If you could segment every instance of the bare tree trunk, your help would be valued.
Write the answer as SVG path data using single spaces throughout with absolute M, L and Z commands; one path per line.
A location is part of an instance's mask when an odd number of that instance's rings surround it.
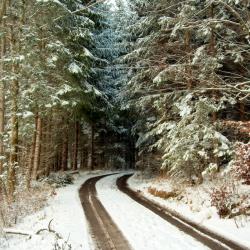
M 192 89 L 192 75 L 191 62 L 191 58 L 190 54 L 191 50 L 190 42 L 191 38 L 190 30 L 187 30 L 185 33 L 185 49 L 186 49 L 188 65 L 186 67 L 185 72 L 186 70 L 187 80 L 187 86 L 189 90 Z
M 40 152 L 41 150 L 40 157 L 40 164 L 38 172 L 38 178 L 39 178 L 44 175 L 45 175 L 46 170 L 47 166 L 47 159 L 48 161 L 47 154 L 47 138 L 48 126 L 47 121 L 44 117 L 43 121 L 42 130 L 41 147 Z
M 4 154 L 4 150 L 3 139 L 4 133 L 5 115 L 5 84 L 3 78 L 0 82 L 0 155 L 2 158 Z M 6 47 L 5 49 L 6 43 L 5 37 L 6 36 L 2 35 L 1 44 L 1 54 L 0 58 L 3 59 L 3 56 L 4 58 Z M 0 76 L 1 78 L 4 74 L 4 63 L 2 62 L 0 62 Z M 3 169 L 3 159 L 0 159 L 0 174 L 2 173 Z M 1 27 L 2 30 L 4 30 L 5 23 L 3 20 Z
M 94 143 L 95 131 L 94 125 L 92 122 L 91 127 L 91 145 L 90 158 L 90 162 L 91 160 L 90 165 L 91 170 L 94 170 L 95 169 L 94 162 L 94 156 L 95 148 L 94 150 L 95 141 Z
M 209 44 L 209 51 L 211 55 L 211 56 L 215 56 L 216 52 L 216 39 L 213 25 L 211 28 L 211 34 Z M 212 20 L 214 17 L 214 4 L 211 4 L 210 11 L 209 9 L 210 13 L 209 14 Z M 212 114 L 212 121 L 214 124 L 217 120 L 217 114 L 218 113 L 214 112 Z M 214 90 L 212 94 L 215 99 L 217 94 L 216 92 L 216 90 L 215 92 Z M 212 77 L 211 81 L 214 83 L 215 83 L 215 78 L 213 74 Z
M 32 179 L 35 180 L 37 179 L 37 173 L 39 168 L 40 162 L 41 146 L 42 128 L 42 120 L 40 116 L 38 114 L 37 117 L 37 125 L 36 136 L 35 143 L 34 160 L 32 176 Z
M 245 120 L 245 105 L 241 100 L 240 105 L 240 120 L 243 121 Z
M 70 144 L 69 151 L 70 160 L 69 158 L 70 165 L 70 169 L 74 169 L 74 159 L 75 145 L 75 140 L 74 138 L 74 142 Z
M 5 84 L 3 79 L 1 80 L 0 81 L 0 156 L 3 157 L 4 155 L 4 147 L 3 143 L 5 116 Z M 2 0 L 2 4 L 0 6 L 0 28 L 3 32 L 5 27 L 5 22 L 3 19 L 3 17 L 6 13 L 7 4 L 7 0 Z M 1 42 L 0 47 L 0 60 L 1 58 L 2 60 L 5 55 L 6 49 L 6 38 L 4 34 L 2 34 L 2 37 L 0 41 Z M 2 192 L 1 191 L 7 195 L 6 187 L 4 182 L 0 180 L 0 193 Z M 1 60 L 0 65 L 0 76 L 1 78 L 4 74 L 4 64 Z M 3 164 L 4 160 L 2 157 L 0 160 L 0 175 L 2 174 L 3 170 Z
M 88 152 L 85 147 L 83 132 L 82 134 L 80 130 L 80 132 L 79 141 L 81 146 L 80 147 L 80 169 L 86 168 L 88 165 Z
M 26 177 L 26 188 L 29 189 L 30 189 L 31 175 L 33 169 L 34 163 L 34 159 L 36 143 L 37 128 L 38 122 L 38 115 L 36 115 L 35 120 L 35 129 L 33 135 L 32 142 L 30 150 L 29 161 L 27 166 Z
M 2 3 L 0 5 L 0 22 L 2 22 L 3 17 L 6 13 L 7 7 L 7 3 L 8 5 L 9 0 L 2 0 Z
M 85 159 L 84 158 L 85 154 L 84 153 L 84 149 L 82 149 L 81 154 L 80 165 L 80 169 L 83 169 L 84 167 Z M 86 167 L 86 166 L 85 165 L 85 167 Z
M 57 151 L 54 164 L 54 170 L 53 168 L 54 172 L 58 172 L 56 171 L 60 170 L 61 164 L 60 160 L 61 154 L 61 152 L 59 148 L 58 147 Z
M 10 157 L 8 171 L 8 190 L 10 197 L 11 200 L 13 200 L 13 194 L 14 196 L 16 178 L 15 173 L 15 169 L 18 164 L 18 157 L 17 159 L 18 151 L 18 127 L 17 108 L 17 101 L 18 85 L 18 81 L 14 80 L 13 85 L 13 90 L 12 109 L 11 128 L 11 133 L 10 146 L 11 144 Z
M 17 70 L 18 66 L 15 62 L 12 65 L 12 73 L 14 77 L 14 80 L 12 81 L 11 88 L 11 95 L 12 93 L 11 100 L 11 126 L 10 147 L 10 154 L 8 170 L 8 192 L 10 200 L 11 202 L 14 198 L 14 194 L 16 181 L 16 173 L 15 169 L 18 164 L 18 156 L 17 158 L 18 152 L 18 115 L 17 117 L 18 109 L 18 103 L 19 87 L 19 83 L 17 77 Z M 12 55 L 14 56 L 14 50 L 16 46 L 16 39 L 14 36 L 14 23 L 15 25 L 14 21 L 12 27 L 11 25 L 10 36 L 10 50 Z
M 56 171 L 57 171 L 61 170 L 62 160 L 62 152 L 61 145 L 58 152 L 58 159 L 57 157 L 58 161 L 57 163 L 57 167 Z
M 62 155 L 62 163 L 61 167 L 62 171 L 66 171 L 68 167 L 68 124 L 65 131 L 65 134 L 63 140 Z
M 47 143 L 47 153 L 46 151 L 47 157 L 47 162 L 45 174 L 47 176 L 49 176 L 50 173 L 52 168 L 52 160 L 54 157 L 54 151 L 52 156 L 52 153 L 51 155 L 52 150 L 55 151 L 52 148 L 53 143 L 52 132 L 52 119 L 51 119 L 47 122 L 49 122 L 48 126 Z
M 78 121 L 75 124 L 75 142 L 74 149 L 73 164 L 73 169 L 76 170 L 77 170 L 78 164 L 78 159 L 79 143 L 79 137 L 80 125 Z

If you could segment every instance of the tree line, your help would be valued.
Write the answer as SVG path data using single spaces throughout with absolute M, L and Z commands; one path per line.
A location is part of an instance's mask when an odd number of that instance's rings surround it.
M 194 179 L 201 183 L 204 176 L 219 171 L 233 159 L 238 147 L 237 141 L 249 146 L 249 122 L 250 80 L 249 67 L 250 53 L 249 26 L 250 8 L 249 1 L 242 0 L 236 1 L 225 0 L 193 1 L 139 0 L 128 2 L 133 17 L 123 30 L 127 35 L 127 42 L 130 48 L 129 53 L 124 54 L 121 59 L 124 66 L 128 68 L 128 82 L 124 86 L 125 102 L 129 103 L 129 108 L 135 112 L 133 130 L 137 143 L 137 165 L 139 169 L 145 169 L 151 172 L 158 173 L 163 172 L 190 180 Z M 248 157 L 246 151 L 241 157 Z
M 122 125 L 113 115 L 117 108 L 112 99 L 111 86 L 108 80 L 104 83 L 103 78 L 113 79 L 112 72 L 105 70 L 111 59 L 107 52 L 103 53 L 98 47 L 106 35 L 110 25 L 106 24 L 106 17 L 96 10 L 103 7 L 97 2 L 73 0 L 68 1 L 2 0 L 0 6 L 0 45 L 1 51 L 0 74 L 0 175 L 1 193 L 8 197 L 8 201 L 13 201 L 21 184 L 29 191 L 32 181 L 58 170 L 76 169 L 83 166 L 93 169 L 99 165 L 105 166 L 105 161 L 113 166 L 118 161 L 124 165 L 123 157 L 126 157 L 123 146 L 119 144 L 122 140 Z M 116 128 L 116 123 L 120 126 L 120 130 Z M 117 141 L 116 150 L 113 145 Z M 118 151 L 115 156 L 114 151 Z

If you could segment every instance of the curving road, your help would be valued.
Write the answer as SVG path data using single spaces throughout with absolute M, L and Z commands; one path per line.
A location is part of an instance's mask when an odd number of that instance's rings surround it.
M 139 193 L 134 191 L 127 186 L 127 181 L 133 174 L 128 174 L 121 177 L 117 179 L 117 185 L 120 191 L 126 194 L 131 198 L 156 214 L 173 225 L 202 243 L 212 249 L 221 250 L 226 250 L 230 249 L 239 250 L 246 250 L 248 249 L 235 242 L 220 236 L 199 225 L 192 222 L 183 217 L 178 214 L 173 214 L 173 212 L 168 210 L 153 202 L 143 196 Z
M 226 239 L 193 223 L 178 215 L 170 212 L 142 196 L 141 194 L 130 189 L 127 184 L 127 180 L 133 174 L 121 174 L 119 175 L 112 174 L 95 177 L 90 179 L 83 184 L 79 192 L 82 205 L 89 223 L 93 239 L 96 245 L 96 249 L 105 250 L 128 250 L 132 249 L 139 250 L 153 250 L 158 249 L 162 250 L 169 249 L 207 249 L 226 250 L 230 249 L 241 250 L 247 250 L 244 247 L 228 239 Z M 156 238 L 147 239 L 147 237 L 151 232 Z M 163 229 L 166 234 L 162 233 Z
M 105 175 L 91 178 L 84 183 L 80 189 L 79 193 L 82 205 L 86 216 L 89 223 L 93 239 L 96 245 L 96 249 L 105 250 L 129 250 L 131 249 L 129 244 L 118 228 L 97 197 L 96 187 L 95 186 L 98 181 L 103 178 L 110 175 Z

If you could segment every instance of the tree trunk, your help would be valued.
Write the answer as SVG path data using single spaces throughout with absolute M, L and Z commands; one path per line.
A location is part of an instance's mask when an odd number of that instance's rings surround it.
M 17 159 L 18 151 L 18 127 L 17 108 L 17 101 L 18 85 L 18 81 L 14 79 L 13 86 L 13 90 L 12 88 L 13 93 L 12 102 L 11 106 L 12 106 L 11 128 L 10 151 L 10 157 L 8 171 L 8 190 L 10 197 L 11 200 L 13 200 L 13 194 L 14 196 L 16 178 L 15 173 L 15 169 L 17 165 L 18 167 L 18 157 Z
M 39 168 L 40 162 L 41 146 L 42 128 L 42 120 L 40 116 L 38 114 L 37 116 L 37 127 L 36 134 L 35 145 L 34 158 L 33 171 L 32 175 L 32 179 L 35 180 L 37 179 L 37 173 Z
M 61 170 L 62 160 L 62 152 L 61 145 L 58 152 L 58 158 L 57 167 L 56 171 L 57 171 Z
M 243 121 L 245 120 L 245 105 L 241 100 L 240 105 L 240 120 Z
M 85 162 L 84 155 L 85 157 L 84 150 L 85 149 L 82 149 L 81 154 L 80 165 L 80 169 L 83 169 L 84 167 Z M 85 167 L 86 167 L 86 166 L 85 165 Z
M 95 144 L 94 139 L 95 135 L 95 131 L 94 124 L 91 124 L 91 144 L 90 159 L 90 166 L 91 170 L 94 170 L 95 169 L 94 162 L 94 154 L 95 150 L 94 148 Z
M 74 137 L 74 142 L 70 144 L 69 154 L 70 156 L 70 161 L 69 159 L 70 165 L 70 169 L 72 169 L 73 171 L 74 167 L 74 159 L 75 145 L 75 139 Z
M 4 79 L 0 80 L 0 157 L 4 157 L 4 148 L 3 141 L 4 131 L 5 103 L 5 90 Z M 7 0 L 2 0 L 2 3 L 0 7 L 0 27 L 2 31 L 4 31 L 5 23 L 3 19 L 4 14 L 5 16 L 7 4 Z M 6 51 L 6 40 L 5 35 L 2 34 L 1 42 L 0 47 L 0 57 L 2 60 L 4 56 Z M 4 77 L 4 64 L 1 60 L 0 65 L 0 77 Z M 6 194 L 6 188 L 4 184 L 4 182 L 0 181 L 0 193 L 2 192 L 1 191 Z M 3 170 L 3 163 L 4 159 L 0 159 L 0 175 L 2 174 Z
M 52 156 L 51 152 L 52 150 L 55 151 L 52 148 L 53 143 L 52 132 L 52 127 L 53 121 L 51 118 L 49 121 L 47 139 L 47 163 L 45 175 L 48 176 L 49 176 L 50 173 L 52 168 L 52 160 L 54 157 L 54 151 Z
M 79 137 L 80 125 L 78 121 L 75 124 L 75 143 L 74 148 L 73 163 L 73 169 L 76 170 L 77 170 L 78 164 L 78 159 L 79 143 Z
M 216 53 L 216 39 L 214 30 L 214 26 L 212 23 L 211 30 L 211 34 L 209 44 L 209 51 L 212 56 L 214 56 Z M 214 17 L 214 4 L 211 4 L 211 6 L 209 10 L 210 11 L 209 15 L 212 20 Z
M 16 175 L 15 171 L 16 167 L 18 164 L 18 159 L 17 154 L 18 156 L 18 115 L 17 117 L 18 109 L 18 103 L 19 87 L 19 83 L 17 77 L 18 66 L 17 64 L 13 62 L 11 70 L 14 77 L 14 79 L 11 84 L 11 123 L 10 144 L 10 154 L 8 170 L 8 192 L 10 200 L 11 202 L 14 198 L 15 185 L 16 179 Z M 14 36 L 14 23 L 15 25 L 14 21 L 12 27 L 11 25 L 10 34 L 10 50 L 13 57 L 14 55 L 14 50 L 16 46 L 16 39 Z
M 216 53 L 216 39 L 213 24 L 212 25 L 211 30 L 211 34 L 209 44 L 209 51 L 211 55 L 212 56 L 214 57 Z M 211 19 L 215 18 L 214 17 L 214 4 L 211 4 L 210 11 L 209 9 L 210 13 L 209 14 Z M 217 114 L 218 113 L 214 112 L 212 114 L 212 121 L 214 124 L 217 120 Z M 217 95 L 216 91 L 213 90 L 212 95 L 216 100 Z M 214 74 L 213 72 L 212 78 L 211 80 L 214 85 L 215 83 L 215 79 Z
M 0 82 L 0 157 L 3 157 L 4 155 L 4 149 L 3 140 L 4 132 L 5 114 L 5 84 L 3 79 L 1 79 Z M 1 41 L 1 52 L 0 57 L 2 60 L 5 54 L 6 46 L 5 42 L 6 43 L 5 37 L 3 34 Z M 1 60 L 0 65 L 0 77 L 3 77 L 4 75 L 4 64 Z M 3 159 L 0 159 L 0 174 L 2 173 L 3 169 Z M 1 26 L 0 26 L 2 30 L 4 30 L 5 22 L 3 21 Z
M 2 2 L 0 6 L 1 10 L 0 8 L 0 21 L 1 23 L 4 16 L 6 14 L 7 6 L 7 2 L 8 4 L 9 0 L 1 0 Z
M 80 141 L 81 145 L 80 150 L 80 155 L 81 159 L 80 160 L 80 169 L 83 169 L 88 167 L 88 151 L 85 146 L 85 138 L 83 134 L 83 132 L 82 134 L 80 130 Z
M 47 139 L 48 127 L 47 120 L 43 119 L 42 133 L 41 144 L 40 162 L 40 164 L 38 174 L 38 178 L 45 175 L 48 162 L 47 151 Z
M 61 169 L 62 171 L 66 171 L 68 167 L 68 127 L 67 125 L 65 132 L 65 134 L 63 140 L 62 155 L 62 160 Z
M 30 150 L 29 160 L 26 173 L 26 188 L 29 189 L 30 189 L 31 175 L 33 169 L 34 163 L 34 159 L 36 144 L 37 129 L 38 123 L 38 115 L 36 115 L 35 120 L 35 129 L 33 134 L 31 147 Z
M 190 57 L 191 48 L 190 44 L 191 38 L 190 30 L 187 30 L 185 33 L 185 47 L 187 55 L 187 63 L 188 65 L 186 67 L 185 72 L 186 70 L 187 80 L 187 87 L 189 90 L 192 89 L 192 77 L 191 60 L 191 55 Z

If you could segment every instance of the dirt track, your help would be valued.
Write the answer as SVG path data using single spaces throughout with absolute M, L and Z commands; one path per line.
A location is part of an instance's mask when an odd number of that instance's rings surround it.
M 239 250 L 250 250 L 228 239 L 222 237 L 186 219 L 178 214 L 173 214 L 173 212 L 166 209 L 160 206 L 144 197 L 138 192 L 136 192 L 129 188 L 127 184 L 127 180 L 133 175 L 131 174 L 125 175 L 117 179 L 117 185 L 120 191 L 126 194 L 131 198 L 145 207 L 158 215 L 165 220 L 177 227 L 182 231 L 188 234 L 210 248 L 216 250 L 226 250 L 230 249 Z
M 91 234 L 96 245 L 96 249 L 103 250 L 130 250 L 132 249 L 130 245 L 99 200 L 97 194 L 95 184 L 101 179 L 109 175 L 100 176 L 91 178 L 84 183 L 79 192 L 82 205 L 91 229 Z M 230 249 L 239 250 L 250 250 L 242 246 L 238 243 L 222 237 L 207 229 L 186 219 L 186 218 L 172 211 L 166 209 L 142 196 L 139 192 L 134 191 L 128 187 L 127 182 L 128 178 L 132 176 L 132 174 L 125 175 L 117 179 L 117 185 L 120 191 L 126 194 L 131 198 L 178 228 L 182 231 L 191 236 L 211 249 L 218 250 L 226 250 Z
M 107 175 L 91 178 L 84 183 L 81 188 L 79 192 L 82 205 L 88 221 L 89 223 L 93 239 L 96 245 L 96 249 L 105 250 L 130 250 L 131 248 L 129 244 L 105 209 L 97 197 L 96 189 L 95 186 L 97 181 L 109 175 Z

